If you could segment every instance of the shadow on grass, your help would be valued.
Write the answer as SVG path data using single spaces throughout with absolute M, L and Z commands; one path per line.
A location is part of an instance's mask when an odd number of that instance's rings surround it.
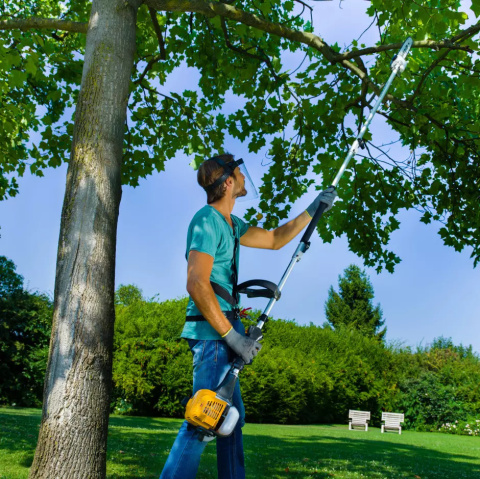
M 326 478 L 338 476 L 380 478 L 419 478 L 472 479 L 480 477 L 480 457 L 476 454 L 465 454 L 441 451 L 419 445 L 405 444 L 405 437 L 388 435 L 385 439 L 380 439 L 378 433 L 362 436 L 353 432 L 351 437 L 333 437 L 329 430 L 336 428 L 321 427 L 326 433 L 302 435 L 299 428 L 292 437 L 277 437 L 248 433 L 244 436 L 247 478 L 307 477 Z M 118 478 L 158 477 L 175 438 L 180 422 L 173 420 L 152 419 L 144 418 L 141 424 L 149 430 L 145 432 L 133 432 L 128 438 L 124 435 L 131 425 L 139 426 L 138 418 L 114 418 L 109 437 L 109 458 L 112 464 L 117 461 L 122 465 L 117 475 L 111 464 L 109 477 Z M 216 449 L 213 443 L 208 445 L 201 462 L 198 479 L 216 478 Z M 429 435 L 425 437 L 436 437 L 445 442 L 465 439 L 476 444 L 476 438 L 462 438 L 443 435 Z M 120 455 L 118 447 L 125 447 Z M 480 442 L 476 451 L 480 451 Z
M 290 435 L 279 431 L 278 438 L 270 435 L 270 427 L 275 435 L 275 426 L 266 426 L 259 435 L 255 431 L 256 425 L 247 431 L 244 439 L 248 479 L 293 477 L 300 478 L 358 477 L 379 478 L 419 478 L 472 479 L 480 477 L 480 459 L 477 453 L 480 449 L 480 438 L 463 438 L 447 436 L 412 435 L 408 437 L 384 437 L 374 432 L 363 435 L 354 432 L 348 437 L 341 431 L 335 433 L 334 428 L 320 428 L 316 430 L 298 428 Z M 109 435 L 107 477 L 111 479 L 158 478 L 177 433 L 180 420 L 128 417 L 111 417 Z M 10 452 L 20 468 L 28 469 L 32 461 L 40 420 L 40 414 L 18 415 L 11 408 L 7 414 L 0 408 L 0 453 L 6 461 Z M 216 449 L 213 443 L 208 445 L 202 459 L 198 479 L 216 479 Z M 472 454 L 462 451 L 457 439 L 472 445 Z M 441 447 L 432 439 L 427 447 L 422 445 L 423 437 L 437 437 Z M 444 445 L 457 444 L 458 451 L 450 450 Z M 413 438 L 419 444 L 408 444 Z
M 480 478 L 480 458 L 478 454 L 447 453 L 418 445 L 404 444 L 400 438 L 393 443 L 389 440 L 373 439 L 355 435 L 350 438 L 342 437 L 333 437 L 327 434 L 323 435 L 311 435 L 292 439 L 265 437 L 259 440 L 257 436 L 245 436 L 246 454 L 249 462 L 257 465 L 255 475 L 250 477 L 333 477 L 337 476 L 350 477 L 389 478 L 418 478 L 424 479 L 433 478 L 452 479 L 467 478 L 471 479 Z M 461 438 L 447 436 L 454 441 Z M 476 449 L 480 453 L 480 443 Z

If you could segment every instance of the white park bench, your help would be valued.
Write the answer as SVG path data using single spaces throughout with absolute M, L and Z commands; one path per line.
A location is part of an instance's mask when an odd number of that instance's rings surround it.
M 382 412 L 382 419 L 383 423 L 381 426 L 381 433 L 383 433 L 389 429 L 394 430 L 398 430 L 399 434 L 401 434 L 401 427 L 400 423 L 404 422 L 404 414 L 400 413 Z
M 370 419 L 370 412 L 366 411 L 353 410 L 349 410 L 349 430 L 352 430 L 356 426 L 361 426 L 365 428 L 365 431 L 368 431 L 368 422 Z

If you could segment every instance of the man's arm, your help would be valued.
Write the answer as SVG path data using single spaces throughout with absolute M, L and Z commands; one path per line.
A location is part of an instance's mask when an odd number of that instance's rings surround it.
M 319 207 L 321 202 L 327 205 L 324 211 L 328 211 L 333 205 L 336 196 L 335 188 L 332 186 L 320 193 L 308 208 L 301 214 L 294 219 L 279 227 L 271 231 L 256 227 L 250 227 L 240 239 L 240 244 L 245 246 L 259 248 L 271 249 L 275 250 L 279 249 L 292 240 L 310 221 Z
M 244 246 L 267 249 L 278 250 L 292 240 L 298 233 L 304 229 L 311 219 L 307 212 L 305 210 L 303 213 L 279 227 L 270 231 L 257 227 L 250 227 L 244 235 L 240 239 L 240 244 Z
M 210 277 L 213 265 L 214 258 L 208 254 L 192 250 L 189 253 L 187 275 L 187 291 L 202 315 L 219 334 L 223 337 L 231 328 L 231 323 L 227 320 L 223 314 L 210 282 Z
M 210 276 L 213 265 L 213 257 L 205 253 L 199 252 L 195 250 L 191 250 L 189 254 L 187 277 L 187 290 L 202 315 L 208 322 L 219 334 L 227 344 L 246 364 L 250 364 L 254 358 L 262 348 L 261 344 L 253 339 L 244 336 L 237 332 L 223 314 L 210 282 Z

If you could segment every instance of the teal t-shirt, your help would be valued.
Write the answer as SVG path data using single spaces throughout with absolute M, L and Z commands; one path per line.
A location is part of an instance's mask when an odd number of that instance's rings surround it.
M 188 260 L 189 252 L 193 250 L 208 254 L 214 258 L 210 280 L 220 285 L 232 294 L 234 276 L 233 259 L 235 237 L 239 241 L 240 237 L 245 234 L 249 227 L 243 220 L 233 215 L 231 217 L 234 228 L 230 226 L 224 216 L 212 206 L 206 205 L 196 213 L 191 222 L 188 229 L 186 251 L 186 259 Z M 213 329 L 207 321 L 187 321 L 180 337 L 194 339 L 220 339 L 220 335 Z M 190 297 L 185 315 L 190 316 L 202 315 Z M 234 308 L 221 298 L 217 296 L 222 311 L 230 311 Z M 239 245 L 236 252 L 236 263 L 238 271 L 239 259 Z

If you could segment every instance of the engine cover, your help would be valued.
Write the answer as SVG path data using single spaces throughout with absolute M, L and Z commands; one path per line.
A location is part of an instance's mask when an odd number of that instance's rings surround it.
M 195 426 L 199 426 L 207 430 L 211 430 L 215 431 L 219 422 L 222 418 L 223 412 L 227 413 L 226 409 L 229 408 L 228 402 L 219 398 L 214 391 L 203 389 L 196 392 L 188 402 L 185 413 L 185 419 L 191 424 Z

